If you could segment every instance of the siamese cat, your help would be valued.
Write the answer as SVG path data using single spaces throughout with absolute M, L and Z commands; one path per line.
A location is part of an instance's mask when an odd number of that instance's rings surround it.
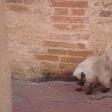
M 85 94 L 90 95 L 92 94 L 94 89 L 96 86 L 96 85 L 100 84 L 102 87 L 102 92 L 104 92 L 104 93 L 109 91 L 111 86 L 112 72 L 112 62 L 109 58 L 108 56 L 91 56 L 89 57 L 79 64 L 76 68 L 73 73 L 74 78 L 77 79 L 78 83 L 80 86 L 80 88 L 75 89 L 78 91 L 79 91 L 83 90 L 84 86 L 88 85 L 87 89 L 87 93 Z

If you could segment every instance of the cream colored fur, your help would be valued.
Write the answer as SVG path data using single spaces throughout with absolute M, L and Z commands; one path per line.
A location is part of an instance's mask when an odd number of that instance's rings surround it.
M 112 76 L 112 63 L 110 59 L 106 56 L 91 56 L 89 57 L 79 64 L 73 73 L 73 76 L 76 76 L 79 80 L 81 77 L 81 72 L 85 72 L 84 73 L 86 76 L 86 83 L 95 83 L 100 82 L 100 84 L 106 88 L 110 88 Z

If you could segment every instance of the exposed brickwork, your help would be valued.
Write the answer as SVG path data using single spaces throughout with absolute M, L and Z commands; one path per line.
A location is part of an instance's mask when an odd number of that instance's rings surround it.
M 73 57 L 67 56 L 69 57 L 61 57 L 61 62 L 68 63 L 78 63 L 82 61 L 83 59 L 84 61 L 84 57 Z
M 72 64 L 68 63 L 60 63 L 59 67 L 62 69 L 66 70 L 70 70 L 69 71 L 71 70 L 72 72 L 77 65 L 76 63 Z
M 42 69 L 42 73 L 45 77 L 45 75 L 50 75 L 47 73 L 53 74 L 51 73 L 55 73 L 59 68 L 58 67 L 58 62 L 56 63 L 57 62 L 52 63 L 54 62 L 42 62 L 41 65 Z
M 77 56 L 81 56 L 86 57 L 92 54 L 92 51 L 83 50 L 81 51 L 75 51 L 69 50 L 68 53 L 68 55 Z
M 98 0 L 91 1 L 93 0 L 6 0 L 7 12 L 7 24 L 9 32 L 8 36 L 9 36 L 10 40 L 9 45 L 10 58 L 12 73 L 15 74 L 13 77 L 18 78 L 22 78 L 27 79 L 31 78 L 38 77 L 38 74 L 43 75 L 46 71 L 56 75 L 59 73 L 63 75 L 70 74 L 79 62 L 83 60 L 88 56 L 92 54 L 94 49 L 98 51 L 101 50 L 101 46 L 105 46 L 112 41 L 111 37 L 112 33 L 111 34 L 112 24 L 111 26 L 112 20 L 112 4 L 110 0 L 105 1 L 105 0 L 100 1 Z M 102 44 L 98 43 L 101 42 Z
M 68 49 L 66 48 L 77 49 L 84 49 L 85 48 L 85 44 L 81 43 L 77 43 L 73 44 L 74 43 L 61 42 L 50 41 L 46 41 L 44 42 L 45 46 L 46 46 L 59 48 L 62 47 L 60 48 L 64 48 Z
M 112 30 L 111 32 L 112 26 L 112 1 L 110 0 L 105 0 L 107 1 L 103 0 L 101 1 L 96 0 L 94 1 L 90 4 L 94 4 L 93 6 L 91 5 L 92 6 L 92 10 L 90 10 L 90 12 L 92 16 L 90 16 L 90 21 L 92 21 L 91 26 L 90 24 L 91 30 L 90 28 L 91 34 L 90 32 L 91 37 L 90 39 L 91 45 L 92 45 L 94 49 L 98 49 L 103 51 L 104 53 L 104 51 L 107 47 L 108 46 L 112 46 Z
M 6 6 L 10 9 L 9 10 L 17 12 L 29 12 L 29 7 L 28 7 L 24 5 L 19 5 L 11 4 Z
M 84 22 L 84 18 L 80 17 L 75 17 L 61 16 L 52 16 L 51 18 L 54 23 L 83 23 Z
M 63 49 L 48 49 L 48 53 L 51 54 L 53 54 L 64 55 L 68 55 L 67 54 L 68 51 Z
M 79 32 L 84 31 L 84 25 L 71 25 L 71 26 L 68 24 L 56 24 L 52 26 L 57 30 L 60 31 L 73 32 Z
M 71 14 L 74 16 L 84 16 L 85 14 L 85 10 L 83 9 L 71 9 Z
M 18 3 L 16 2 L 21 3 L 22 3 L 23 0 L 5 0 L 6 2 L 11 3 Z
M 86 8 L 88 6 L 88 2 L 86 1 L 70 1 L 72 0 L 68 1 L 59 1 L 51 0 L 51 6 L 54 7 L 71 7 L 82 8 Z
M 45 61 L 43 60 L 50 61 L 59 61 L 59 57 L 58 56 L 46 55 L 36 55 L 36 57 L 38 60 L 42 60 Z
M 39 74 L 42 74 L 47 71 L 48 72 L 52 72 L 51 74 L 55 72 L 62 74 L 68 74 L 68 72 L 72 72 L 73 68 L 89 54 L 88 52 L 86 43 L 87 43 L 89 36 L 88 32 L 86 30 L 86 22 L 88 18 L 85 14 L 88 7 L 88 1 L 75 1 L 69 0 L 71 1 L 53 0 L 40 1 L 32 0 L 6 0 L 8 11 L 8 22 L 9 36 L 11 40 L 9 44 L 11 56 L 11 66 L 12 72 L 14 75 L 15 73 L 14 78 L 25 78 L 25 79 L 33 77 L 39 77 L 35 74 L 41 73 Z M 80 50 L 85 50 L 85 52 L 80 52 Z
M 69 13 L 69 12 L 68 8 L 54 8 L 54 15 L 68 15 Z
M 33 0 L 5 0 L 7 4 L 8 3 L 22 3 L 30 5 L 31 4 L 35 1 Z

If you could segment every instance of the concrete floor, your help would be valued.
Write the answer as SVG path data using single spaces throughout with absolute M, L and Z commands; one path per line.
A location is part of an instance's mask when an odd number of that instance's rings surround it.
M 14 81 L 12 85 L 13 85 L 13 112 L 111 112 L 112 110 L 112 91 L 111 91 L 108 93 L 104 94 L 98 91 L 91 96 L 87 96 L 84 91 L 80 92 L 75 91 L 75 89 L 77 85 L 73 82 L 68 82 L 54 81 L 42 83 L 37 83 L 18 81 Z

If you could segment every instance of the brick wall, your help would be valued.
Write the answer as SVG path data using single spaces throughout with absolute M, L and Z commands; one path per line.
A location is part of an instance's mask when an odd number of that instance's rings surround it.
M 112 30 L 111 32 L 112 26 L 112 1 L 110 0 L 95 0 L 91 2 L 91 8 L 90 13 L 91 11 L 90 20 L 91 21 L 90 28 L 90 32 L 91 38 L 89 39 L 91 44 L 94 47 L 92 48 L 99 49 L 104 49 L 108 47 L 106 46 L 112 46 Z
M 31 78 L 40 77 L 44 75 L 49 74 L 53 76 L 58 76 L 63 77 L 70 76 L 70 74 L 78 63 L 80 62 L 93 52 L 94 48 L 99 50 L 99 48 L 95 46 L 99 46 L 98 39 L 102 42 L 101 36 L 99 36 L 99 30 L 104 29 L 102 25 L 100 29 L 100 21 L 97 25 L 96 21 L 100 19 L 99 18 L 103 21 L 104 20 L 100 18 L 108 18 L 108 15 L 111 19 L 111 14 L 110 9 L 105 11 L 101 6 L 105 1 L 101 3 L 97 0 L 93 1 L 87 0 L 6 0 L 7 12 L 7 24 L 9 31 L 8 36 L 10 37 L 9 48 L 10 56 L 10 60 L 13 77 L 17 79 L 29 79 Z M 100 10 L 99 16 L 97 10 Z

